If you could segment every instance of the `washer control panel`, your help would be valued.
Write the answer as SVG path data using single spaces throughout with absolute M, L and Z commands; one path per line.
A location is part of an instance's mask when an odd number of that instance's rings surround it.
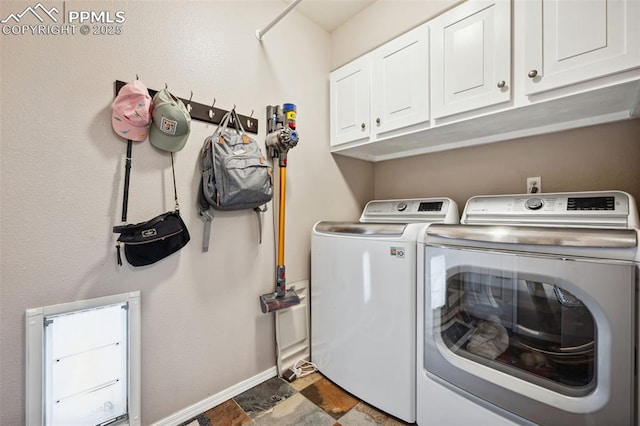
M 444 221 L 454 217 L 458 217 L 458 210 L 457 206 L 453 200 L 446 198 L 430 198 L 426 199 L 377 200 L 371 201 L 366 205 L 359 222 L 421 222 Z
M 525 207 L 531 210 L 537 210 L 543 207 L 544 203 L 543 199 L 537 198 L 529 198 L 525 203 Z
M 614 196 L 603 196 L 601 197 L 569 197 L 567 201 L 567 210 L 605 210 L 612 211 L 616 210 L 616 200 Z
M 630 223 L 636 223 L 638 214 L 634 199 L 627 193 L 619 191 L 604 191 L 598 192 L 564 193 L 482 196 L 473 197 L 467 202 L 462 217 L 461 223 L 474 224 L 518 224 L 572 226 L 626 227 Z

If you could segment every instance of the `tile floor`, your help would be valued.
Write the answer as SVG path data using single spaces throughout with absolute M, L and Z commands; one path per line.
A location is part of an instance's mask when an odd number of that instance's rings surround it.
M 246 425 L 345 426 L 366 425 L 397 426 L 408 424 L 377 410 L 354 397 L 317 372 L 289 383 L 278 377 L 270 379 L 180 425 L 181 426 L 237 426 Z

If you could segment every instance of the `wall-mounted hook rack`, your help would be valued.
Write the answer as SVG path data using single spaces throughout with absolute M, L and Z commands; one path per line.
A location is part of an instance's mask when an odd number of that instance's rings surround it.
M 179 98 L 185 105 L 190 104 L 191 108 L 190 114 L 192 119 L 214 124 L 219 124 L 224 116 L 228 111 L 209 105 L 202 104 L 183 98 Z M 258 134 L 258 119 L 248 116 L 238 114 L 239 117 L 246 131 L 249 133 Z M 127 83 L 123 81 L 117 80 L 115 82 L 115 94 L 117 95 L 120 89 Z M 149 93 L 152 97 L 157 93 L 157 90 L 148 89 Z M 214 112 L 211 117 L 210 111 Z

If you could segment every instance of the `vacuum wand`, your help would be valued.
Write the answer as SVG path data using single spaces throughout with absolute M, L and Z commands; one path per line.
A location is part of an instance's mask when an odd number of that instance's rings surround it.
M 300 303 L 300 299 L 293 289 L 286 289 L 286 270 L 284 262 L 285 222 L 286 175 L 287 157 L 287 152 L 298 144 L 298 137 L 295 121 L 296 117 L 296 106 L 292 104 L 285 104 L 281 106 L 267 106 L 267 135 L 265 143 L 271 158 L 278 158 L 279 169 L 280 173 L 279 180 L 279 205 L 278 236 L 276 276 L 276 293 L 268 293 L 260 296 L 261 311 L 265 313 L 294 306 Z
M 286 167 L 280 167 L 279 213 L 278 234 L 278 252 L 276 274 L 276 297 L 284 297 L 286 289 L 286 278 L 284 260 L 284 245 L 285 241 L 284 237 L 285 233 L 285 196 L 284 196 L 286 189 Z

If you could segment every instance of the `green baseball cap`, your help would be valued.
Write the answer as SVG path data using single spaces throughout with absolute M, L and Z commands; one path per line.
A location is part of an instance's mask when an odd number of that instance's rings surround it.
M 185 145 L 190 133 L 190 126 L 191 118 L 183 102 L 174 96 L 165 88 L 157 92 L 153 99 L 153 110 L 152 114 L 153 122 L 149 132 L 149 139 L 152 145 L 158 148 L 166 151 L 175 152 L 181 150 Z

